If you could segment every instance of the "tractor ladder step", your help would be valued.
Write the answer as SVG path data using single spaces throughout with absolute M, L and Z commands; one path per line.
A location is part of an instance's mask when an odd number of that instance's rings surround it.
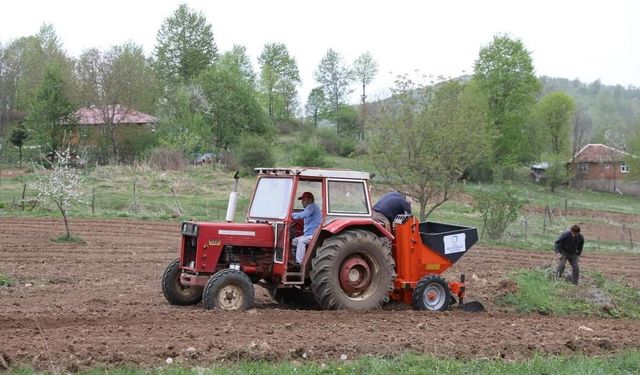
M 304 284 L 304 273 L 302 272 L 287 272 L 282 282 L 283 284 L 292 285 L 300 285 Z

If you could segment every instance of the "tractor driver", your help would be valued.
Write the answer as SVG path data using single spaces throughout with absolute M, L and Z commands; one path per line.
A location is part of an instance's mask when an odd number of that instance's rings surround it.
M 310 192 L 305 192 L 297 198 L 302 204 L 305 210 L 293 213 L 292 218 L 296 220 L 303 219 L 304 221 L 303 235 L 298 237 L 294 238 L 292 243 L 296 248 L 296 268 L 299 268 L 303 261 L 307 245 L 310 241 L 316 229 L 322 223 L 322 213 L 319 207 L 314 202 L 314 195 Z
M 373 212 L 372 219 L 381 224 L 387 229 L 391 229 L 391 225 L 396 216 L 403 214 L 411 214 L 411 207 L 409 202 L 404 195 L 397 191 L 386 193 L 373 207 Z

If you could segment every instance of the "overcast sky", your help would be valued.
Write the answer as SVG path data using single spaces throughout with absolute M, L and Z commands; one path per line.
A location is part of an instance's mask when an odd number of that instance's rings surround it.
M 36 33 L 42 23 L 52 23 L 68 54 L 76 57 L 86 48 L 97 47 L 103 49 L 128 41 L 140 44 L 149 56 L 153 51 L 156 34 L 162 22 L 183 2 L 203 12 L 212 27 L 219 51 L 223 52 L 238 44 L 247 46 L 257 72 L 257 57 L 266 42 L 282 42 L 297 60 L 303 82 L 299 92 L 303 102 L 314 85 L 313 72 L 329 48 L 337 50 L 349 64 L 363 52 L 370 51 L 379 64 L 378 76 L 370 88 L 370 98 L 385 96 L 392 85 L 394 75 L 419 70 L 421 74 L 453 77 L 472 72 L 480 47 L 489 44 L 496 33 L 506 33 L 521 40 L 532 55 L 536 74 L 591 82 L 600 78 L 602 83 L 640 86 L 640 2 L 631 0 L 583 1 L 544 0 L 532 1 L 484 1 L 322 0 L 318 1 L 290 0 L 255 1 L 235 0 L 170 1 L 114 0 L 53 1 L 11 0 L 0 2 L 0 40 L 4 45 L 16 38 Z M 357 90 L 352 99 L 357 100 Z

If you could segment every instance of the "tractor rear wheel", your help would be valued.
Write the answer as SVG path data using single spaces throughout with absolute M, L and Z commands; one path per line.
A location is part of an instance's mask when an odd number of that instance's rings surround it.
M 413 294 L 413 307 L 419 310 L 442 311 L 448 310 L 451 302 L 451 295 L 449 287 L 443 278 L 432 275 L 421 278 L 416 285 Z
M 162 280 L 162 288 L 165 298 L 173 305 L 179 305 L 184 306 L 196 304 L 200 302 L 202 298 L 202 292 L 203 288 L 199 286 L 185 286 L 180 283 L 180 276 L 182 272 L 180 268 L 180 259 L 175 259 L 165 269 Z
M 393 290 L 393 282 L 396 276 L 395 265 L 388 242 L 371 232 L 357 228 L 340 233 L 326 240 L 313 259 L 311 273 L 311 290 L 320 307 L 327 309 L 370 310 L 379 308 L 389 300 L 389 292 Z
M 254 287 L 249 277 L 244 273 L 238 270 L 230 269 L 224 269 L 214 274 L 208 281 L 204 288 L 202 295 L 203 302 L 205 309 L 218 309 L 231 311 L 238 310 L 247 310 L 252 306 L 254 298 Z

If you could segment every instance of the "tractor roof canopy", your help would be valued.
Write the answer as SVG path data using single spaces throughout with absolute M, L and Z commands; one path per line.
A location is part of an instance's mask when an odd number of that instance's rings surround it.
M 338 178 L 345 179 L 370 180 L 370 174 L 366 172 L 354 171 L 349 170 L 331 169 L 310 168 L 298 167 L 268 168 L 259 167 L 254 169 L 258 175 L 269 175 L 280 176 L 295 175 L 309 177 Z

